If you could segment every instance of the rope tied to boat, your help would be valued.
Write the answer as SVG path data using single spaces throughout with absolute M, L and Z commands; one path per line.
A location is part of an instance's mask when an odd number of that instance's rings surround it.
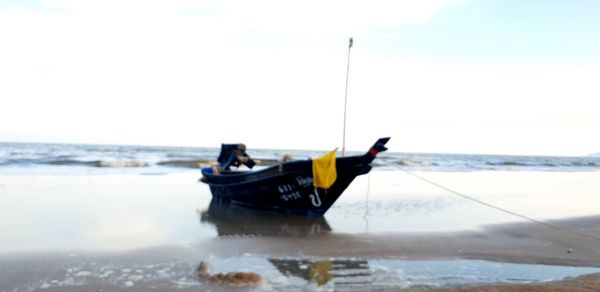
M 541 221 L 525 215 L 521 214 L 515 212 L 480 200 L 467 195 L 444 186 L 440 184 L 423 177 L 403 168 L 399 168 L 404 172 L 422 181 L 441 189 L 458 196 L 463 198 L 485 206 L 505 213 L 511 215 L 524 219 L 533 223 L 541 225 L 550 228 L 573 234 L 582 237 L 598 241 L 600 241 L 600 237 L 574 230 L 567 227 L 556 224 Z

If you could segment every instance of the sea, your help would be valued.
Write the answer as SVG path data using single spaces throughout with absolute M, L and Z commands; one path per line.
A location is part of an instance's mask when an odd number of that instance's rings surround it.
M 186 172 L 197 172 L 199 168 L 213 164 L 219 154 L 220 148 L 200 147 L 134 146 L 118 145 L 58 144 L 30 143 L 0 143 L 0 175 L 39 174 L 65 175 L 82 174 L 162 174 Z M 373 165 L 378 170 L 402 170 L 456 172 L 483 171 L 558 171 L 563 172 L 600 171 L 600 157 L 592 156 L 571 157 L 462 154 L 410 153 L 389 152 L 380 153 Z M 247 153 L 256 161 L 259 168 L 274 164 L 285 155 L 290 155 L 295 159 L 308 159 L 322 155 L 327 151 L 286 150 L 282 149 L 256 149 L 248 148 Z M 362 152 L 351 152 L 347 155 L 358 155 Z

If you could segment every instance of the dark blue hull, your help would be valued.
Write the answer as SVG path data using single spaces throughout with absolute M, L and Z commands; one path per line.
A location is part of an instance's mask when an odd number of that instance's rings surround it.
M 384 145 L 390 138 L 382 138 L 364 155 L 336 158 L 337 180 L 328 190 L 313 187 L 312 161 L 308 160 L 286 162 L 258 171 L 238 172 L 214 174 L 205 174 L 201 181 L 209 185 L 214 198 L 230 202 L 237 205 L 253 209 L 274 211 L 293 214 L 314 215 L 322 215 L 327 211 L 356 177 L 367 173 L 372 169 L 370 164 L 379 152 L 387 150 Z

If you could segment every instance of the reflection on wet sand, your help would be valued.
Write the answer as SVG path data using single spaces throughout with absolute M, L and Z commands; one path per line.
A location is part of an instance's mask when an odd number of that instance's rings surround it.
M 219 236 L 275 236 L 298 237 L 312 236 L 324 233 L 330 232 L 331 229 L 325 218 L 321 216 L 310 217 L 289 215 L 272 212 L 252 210 L 237 206 L 228 202 L 213 198 L 210 203 L 208 210 L 198 211 L 198 216 L 201 223 L 208 223 L 214 225 Z
M 276 267 L 278 271 L 287 276 L 293 276 L 301 278 L 317 284 L 319 287 L 333 281 L 336 286 L 343 285 L 362 285 L 371 283 L 371 274 L 367 260 L 306 260 L 284 259 L 268 259 Z

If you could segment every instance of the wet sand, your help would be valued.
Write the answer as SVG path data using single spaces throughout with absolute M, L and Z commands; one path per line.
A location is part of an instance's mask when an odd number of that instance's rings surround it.
M 516 223 L 489 226 L 480 231 L 424 233 L 404 233 L 400 232 L 375 234 L 357 234 L 327 233 L 298 238 L 294 237 L 235 237 L 231 239 L 209 239 L 195 244 L 197 248 L 217 256 L 229 256 L 234 249 L 238 255 L 248 254 L 263 254 L 276 257 L 295 256 L 338 257 L 349 258 L 353 257 L 392 258 L 415 260 L 420 259 L 446 259 L 459 258 L 531 264 L 581 266 L 591 266 L 600 267 L 600 241 L 591 239 L 529 223 Z M 559 221 L 555 222 L 592 235 L 599 236 L 600 216 Z
M 216 272 L 252 271 L 260 273 L 264 281 L 250 288 L 260 290 L 353 289 L 412 290 L 451 289 L 441 291 L 480 291 L 485 286 L 488 291 L 522 291 L 514 287 L 561 289 L 600 287 L 597 275 L 551 284 L 545 282 L 600 272 L 600 241 L 587 237 L 528 222 L 473 203 L 444 192 L 400 172 L 386 171 L 358 178 L 324 218 L 292 218 L 228 208 L 211 203 L 208 187 L 196 182 L 198 176 L 194 174 L 156 175 L 0 176 L 0 291 L 42 290 L 47 291 L 117 291 L 234 289 L 230 286 L 216 287 L 195 277 L 196 266 L 203 261 L 209 262 Z M 599 190 L 600 173 L 499 172 L 451 173 L 423 172 L 424 176 L 483 200 L 594 237 L 600 237 Z M 456 281 L 450 278 L 454 267 L 472 269 L 460 275 Z M 325 269 L 322 284 L 315 281 L 318 269 Z M 520 269 L 532 275 L 513 279 Z M 496 278 L 489 276 L 499 272 L 507 275 Z
M 509 292 L 532 292 L 536 291 L 547 292 L 557 292 L 561 291 L 568 292 L 592 292 L 600 290 L 600 274 L 590 274 L 566 280 L 537 284 L 503 284 L 489 285 L 469 286 L 446 288 L 431 289 L 430 291 L 435 292 L 494 292 L 498 291 Z

